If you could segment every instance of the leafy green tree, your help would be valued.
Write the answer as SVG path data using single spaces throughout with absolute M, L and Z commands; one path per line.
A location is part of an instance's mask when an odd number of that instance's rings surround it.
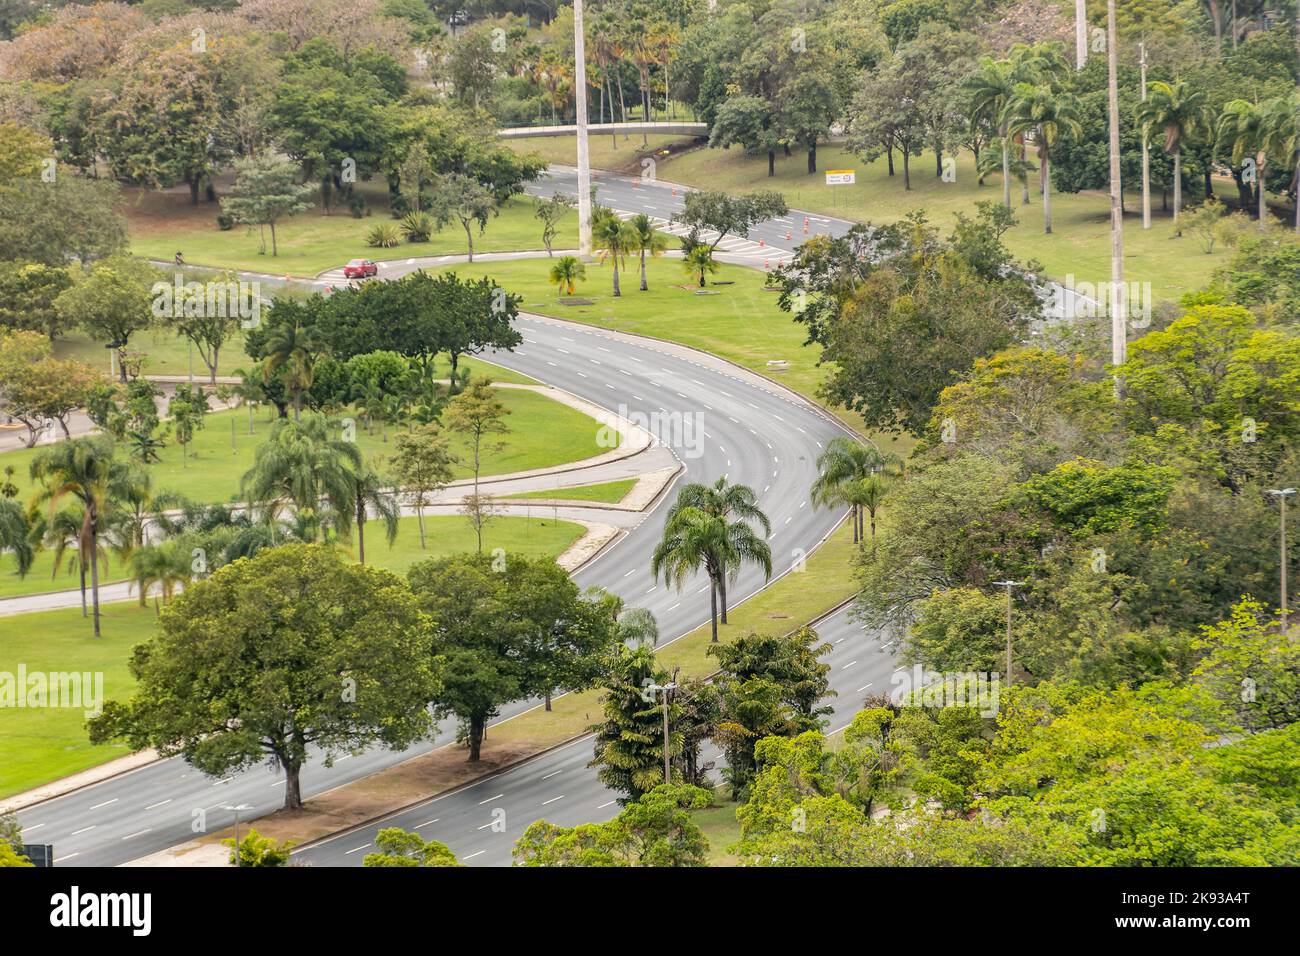
M 534 696 L 548 696 L 560 687 L 581 691 L 594 681 L 616 635 L 612 605 L 602 600 L 588 600 L 550 558 L 532 559 L 509 553 L 502 555 L 465 554 L 417 563 L 407 574 L 419 605 L 434 622 L 432 653 L 445 660 L 443 688 L 435 702 L 440 716 L 454 715 L 459 719 L 471 762 L 479 760 L 488 723 L 506 703 Z
M 625 266 L 627 255 L 636 253 L 639 242 L 639 235 L 635 226 L 610 213 L 596 219 L 592 226 L 592 241 L 602 264 L 608 261 L 612 264 L 613 295 L 617 297 L 621 296 L 619 277 L 620 266 Z
M 753 226 L 788 213 L 788 207 L 780 193 L 764 190 L 734 196 L 723 191 L 711 190 L 690 191 L 685 197 L 683 208 L 672 219 L 696 231 L 712 230 L 717 236 L 707 244 L 711 253 L 728 234 L 745 239 Z
M 647 214 L 641 213 L 632 217 L 628 222 L 636 232 L 635 251 L 639 257 L 640 267 L 640 291 L 648 291 L 646 268 L 647 257 L 658 257 L 667 250 L 667 238 L 655 228 Z
M 978 68 L 964 81 L 970 97 L 969 102 L 973 120 L 995 124 L 1000 143 L 1003 202 L 1008 211 L 1012 208 L 1010 194 L 1011 182 L 1009 122 L 1005 111 L 1016 92 L 1016 66 L 1012 61 L 984 56 L 979 59 Z
M 99 540 L 113 511 L 118 484 L 125 472 L 125 463 L 115 461 L 113 441 L 105 436 L 69 439 L 41 449 L 31 461 L 30 472 L 33 480 L 41 483 L 41 489 L 34 498 L 33 505 L 48 504 L 52 516 L 64 500 L 72 500 L 80 510 L 82 519 L 77 535 L 81 554 L 88 555 L 90 563 L 94 637 L 101 637 L 99 602 Z
M 498 399 L 489 379 L 481 377 L 474 380 L 448 404 L 446 424 L 451 431 L 463 436 L 470 446 L 474 480 L 474 493 L 477 497 L 483 456 L 500 450 L 504 443 L 492 441 L 492 436 L 506 434 L 510 430 L 504 419 L 510 412 L 506 405 Z
M 1048 86 L 1031 87 L 1027 84 L 1018 84 L 1005 109 L 1009 136 L 1031 134 L 1038 153 L 1041 192 L 1043 200 L 1044 232 L 1051 235 L 1052 230 L 1050 165 L 1053 148 L 1063 135 L 1077 134 L 1083 130 L 1078 118 L 1078 104 L 1072 94 L 1059 92 Z
M 117 350 L 119 381 L 126 383 L 126 353 L 131 335 L 153 325 L 153 288 L 159 274 L 148 262 L 131 257 L 109 257 L 96 263 L 70 288 L 61 293 L 54 302 L 67 324 L 77 324 L 95 340 Z
M 315 540 L 322 526 L 329 526 L 342 533 L 350 531 L 356 507 L 357 477 L 363 469 L 363 460 L 355 442 L 335 433 L 334 425 L 322 415 L 310 414 L 298 421 L 277 420 L 268 438 L 257 447 L 252 467 L 241 478 L 241 496 L 262 508 L 264 520 L 273 526 L 280 521 L 285 508 L 292 507 L 297 518 L 304 520 L 309 540 Z
M 437 176 L 431 188 L 430 211 L 439 227 L 455 221 L 462 226 L 467 238 L 468 262 L 473 263 L 474 247 L 474 233 L 472 227 L 477 222 L 479 234 L 483 232 L 489 219 L 499 214 L 499 201 L 491 189 L 472 177 L 459 173 L 448 173 Z
M 72 285 L 72 279 L 68 268 L 36 262 L 14 262 L 0 264 L 0 329 L 41 331 L 53 343 L 64 327 L 65 318 L 55 306 L 56 297 Z
M 277 841 L 272 838 L 262 836 L 252 827 L 238 842 L 238 847 L 234 838 L 223 839 L 222 844 L 231 848 L 228 860 L 231 865 L 242 867 L 282 867 L 288 864 L 293 841 Z
M 22 181 L 0 189 L 0 249 L 7 250 L 4 258 L 11 258 L 19 249 L 24 260 L 61 268 L 74 258 L 84 264 L 123 253 L 127 247 L 125 221 L 120 210 L 122 198 L 118 183 L 105 180 L 94 180 L 71 174 L 61 174 L 54 182 Z
M 397 483 L 409 496 L 416 510 L 420 533 L 421 549 L 426 548 L 424 509 L 432 496 L 446 486 L 452 478 L 452 467 L 456 459 L 449 449 L 440 428 L 435 424 L 428 424 L 398 435 L 396 439 L 397 449 L 392 461 L 392 466 Z
M 623 794 L 619 802 L 625 807 L 664 783 L 664 744 L 662 692 L 647 690 L 653 684 L 662 687 L 669 683 L 671 675 L 659 663 L 650 647 L 629 648 L 623 645 L 612 655 L 602 682 L 605 693 L 602 705 L 604 719 L 591 728 L 595 735 L 594 756 L 589 766 L 596 767 L 598 779 L 608 788 Z M 670 695 L 668 703 L 669 729 L 667 745 L 670 763 L 681 756 L 684 745 L 680 706 Z
M 1241 727 L 1250 732 L 1287 727 L 1300 721 L 1300 645 L 1286 636 L 1258 600 L 1244 599 L 1232 608 L 1227 619 L 1204 627 L 1195 647 L 1206 654 L 1191 675 L 1194 681 L 1209 690 Z
M 1179 81 L 1172 83 L 1153 81 L 1150 85 L 1148 98 L 1139 106 L 1137 117 L 1145 140 L 1150 141 L 1156 131 L 1163 132 L 1163 151 L 1173 158 L 1174 203 L 1173 212 L 1175 227 L 1180 233 L 1179 220 L 1182 204 L 1182 145 L 1184 140 L 1209 127 L 1211 122 L 1204 91 L 1190 88 L 1186 83 Z
M 699 867 L 707 865 L 708 841 L 690 812 L 707 808 L 714 798 L 711 791 L 693 786 L 661 784 L 623 807 L 618 817 L 610 822 L 566 828 L 541 820 L 531 823 L 514 847 L 515 865 L 539 867 Z
M 585 279 L 586 275 L 585 267 L 578 257 L 572 256 L 561 256 L 550 269 L 548 280 L 551 284 L 563 289 L 569 297 L 574 295 L 576 283 Z
M 797 732 L 798 721 L 794 720 L 792 710 L 782 700 L 782 687 L 762 677 L 744 680 L 726 680 L 720 685 L 722 711 L 714 738 L 722 747 L 727 763 L 724 775 L 728 781 L 734 799 L 743 799 L 757 769 L 755 746 L 760 739 L 773 736 L 788 736 Z
M 537 203 L 534 213 L 535 217 L 543 223 L 542 239 L 549 258 L 552 254 L 552 246 L 558 231 L 558 224 L 568 213 L 573 207 L 574 201 L 571 197 L 557 193 L 546 200 Z M 570 283 L 569 295 L 573 293 Z
M 729 148 L 734 145 L 741 146 L 748 155 L 766 153 L 768 160 L 768 177 L 774 177 L 776 150 L 781 146 L 779 116 L 761 96 L 738 93 L 729 97 L 719 106 L 710 128 L 710 148 Z
M 456 867 L 461 866 L 449 848 L 437 841 L 425 841 L 418 833 L 404 831 L 396 827 L 385 827 L 378 832 L 374 843 L 379 852 L 365 854 L 363 867 Z
M 130 703 L 110 701 L 89 725 L 93 742 L 123 737 L 135 748 L 153 746 L 165 755 L 181 755 L 204 774 L 223 775 L 267 761 L 285 774 L 284 808 L 301 809 L 300 773 L 314 747 L 328 759 L 376 744 L 400 750 L 424 736 L 432 725 L 427 704 L 437 696 L 439 663 L 430 653 L 430 624 L 400 579 L 390 572 L 347 563 L 325 546 L 284 545 L 228 565 L 186 589 L 162 612 L 158 634 L 134 650 L 130 665 L 137 687 Z
M 273 257 L 278 255 L 276 227 L 278 222 L 310 207 L 314 188 L 309 184 L 297 184 L 297 171 L 293 164 L 279 160 L 268 153 L 236 161 L 235 165 L 236 177 L 229 196 L 221 199 L 222 210 L 237 222 L 261 227 L 269 226 Z
M 278 372 L 292 399 L 295 420 L 300 420 L 304 395 L 312 386 L 316 361 L 326 352 L 325 344 L 315 325 L 301 323 L 296 318 L 289 321 L 278 321 L 269 329 L 261 345 L 261 353 L 264 357 L 263 371 L 265 379 Z
M 821 729 L 824 716 L 833 710 L 830 706 L 818 706 L 826 696 L 835 692 L 830 689 L 828 677 L 830 666 L 821 660 L 821 656 L 832 649 L 831 644 L 821 643 L 815 629 L 805 626 L 788 635 L 776 636 L 752 633 L 733 642 L 709 647 L 706 654 L 717 659 L 722 680 L 743 682 L 754 679 L 768 680 L 780 689 L 782 702 L 790 708 L 799 731 Z

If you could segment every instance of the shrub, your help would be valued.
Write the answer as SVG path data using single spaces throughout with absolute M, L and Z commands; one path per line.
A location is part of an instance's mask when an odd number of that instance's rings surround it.
M 398 246 L 401 240 L 401 232 L 395 224 L 382 223 L 371 228 L 366 236 L 366 245 L 373 248 L 390 248 Z
M 428 242 L 434 230 L 434 223 L 432 218 L 429 214 L 421 212 L 412 212 L 406 214 L 401 221 L 401 230 L 408 242 L 417 243 Z

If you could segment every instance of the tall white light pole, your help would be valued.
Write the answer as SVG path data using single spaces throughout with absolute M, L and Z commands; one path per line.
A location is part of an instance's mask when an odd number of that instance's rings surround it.
M 1088 51 L 1088 26 L 1086 6 L 1086 0 L 1076 0 L 1076 63 L 1077 69 L 1083 69 L 1086 63 Z
M 1012 685 L 1012 630 L 1011 626 L 1012 616 L 1012 594 L 1013 588 L 1021 586 L 1026 582 L 1017 582 L 1009 579 L 1002 581 L 994 582 L 995 586 L 1005 587 L 1007 596 L 1006 613 L 1006 634 L 1005 645 L 1006 667 L 1005 682 L 1008 687 Z
M 1288 559 L 1286 537 L 1286 517 L 1288 498 L 1297 494 L 1297 488 L 1274 489 L 1268 490 L 1268 494 L 1278 499 L 1280 514 L 1280 619 L 1282 632 L 1285 636 L 1288 631 L 1288 614 L 1287 569 Z
M 1123 201 L 1120 152 L 1120 123 L 1118 98 L 1116 0 L 1108 0 L 1107 20 L 1108 96 L 1110 170 L 1111 228 L 1112 235 L 1110 304 L 1112 341 L 1112 363 L 1116 366 L 1123 364 L 1127 357 L 1127 310 L 1123 255 Z M 1117 377 L 1116 386 L 1121 393 L 1124 386 Z
M 592 253 L 590 175 L 587 112 L 587 87 L 585 63 L 585 42 L 583 0 L 574 0 L 576 115 L 576 125 L 578 180 L 579 242 L 580 258 L 585 261 L 590 260 Z

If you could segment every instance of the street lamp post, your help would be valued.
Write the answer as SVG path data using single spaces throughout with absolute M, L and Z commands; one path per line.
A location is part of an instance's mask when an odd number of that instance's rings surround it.
M 995 585 L 1006 589 L 1007 600 L 1006 607 L 1006 639 L 1005 644 L 1006 666 L 1005 680 L 1008 687 L 1012 682 L 1012 632 L 1011 627 L 1012 605 L 1012 589 L 1025 583 L 1008 580 L 994 582 Z
M 664 780 L 665 784 L 671 784 L 671 774 L 669 736 L 669 717 L 668 712 L 669 692 L 676 689 L 678 685 L 674 682 L 670 682 L 664 685 L 653 684 L 647 685 L 647 690 L 661 694 L 662 704 L 663 746 Z
M 587 105 L 587 87 L 585 61 L 584 0 L 574 0 L 575 61 L 576 127 L 578 178 L 579 248 L 581 261 L 590 261 L 592 252 L 590 167 L 588 141 Z
M 234 825 L 234 852 L 237 867 L 242 866 L 239 843 L 239 813 L 242 811 L 252 810 L 251 805 L 245 804 L 237 805 L 222 805 L 221 809 L 233 811 L 235 816 Z
M 1287 499 L 1297 493 L 1297 489 L 1293 487 L 1279 489 L 1271 489 L 1266 493 L 1278 499 L 1280 518 L 1280 620 L 1282 632 L 1285 636 L 1288 632 L 1288 612 L 1287 567 L 1288 561 L 1286 537 L 1286 525 Z

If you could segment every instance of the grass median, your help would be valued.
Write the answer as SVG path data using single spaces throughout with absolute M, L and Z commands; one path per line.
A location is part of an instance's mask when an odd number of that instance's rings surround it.
M 76 608 L 0 617 L 0 673 L 16 674 L 21 664 L 28 673 L 87 672 L 103 674 L 103 698 L 120 700 L 129 697 L 135 684 L 126 667 L 132 647 L 150 638 L 158 619 L 152 601 L 144 608 L 133 600 L 102 605 L 102 638 L 92 638 L 90 624 Z M 0 708 L 0 799 L 128 754 L 125 744 L 91 745 L 86 737 L 84 708 Z M 368 563 L 402 573 L 419 560 L 475 550 L 475 534 L 465 519 L 458 516 L 426 517 L 427 549 L 421 549 L 415 518 L 403 518 L 397 539 L 390 547 L 374 522 L 368 524 L 367 551 Z M 558 556 L 585 532 L 580 524 L 536 518 L 501 517 L 488 523 L 484 536 L 484 549 L 500 547 L 530 556 Z

